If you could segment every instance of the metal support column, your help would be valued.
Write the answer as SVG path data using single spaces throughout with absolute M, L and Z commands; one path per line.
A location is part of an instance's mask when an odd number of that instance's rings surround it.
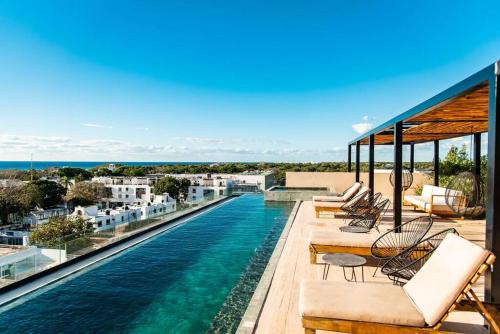
M 434 184 L 435 186 L 439 186 L 439 140 L 434 140 Z
M 496 168 L 497 161 L 500 165 L 500 119 L 499 115 L 500 109 L 500 99 L 499 76 L 500 72 L 497 66 L 496 73 L 489 81 L 489 100 L 488 123 L 488 166 L 486 216 L 486 247 L 496 255 L 500 254 L 500 166 Z M 500 270 L 497 268 L 494 272 L 487 271 L 485 278 L 485 301 L 497 304 L 500 304 Z M 498 141 L 499 145 L 495 145 Z
M 352 154 L 351 149 L 351 145 L 348 145 L 348 153 L 347 168 L 348 172 L 352 172 L 352 167 L 351 165 L 352 163 L 351 152 Z
M 473 137 L 473 161 L 474 173 L 479 176 L 480 175 L 481 159 L 481 133 L 475 133 Z
M 410 156 L 409 169 L 412 174 L 414 171 L 414 144 L 410 144 Z
M 375 136 L 376 135 L 372 134 L 369 137 L 369 157 L 368 178 L 368 186 L 372 195 L 374 192 L 374 154 L 375 140 Z
M 402 122 L 397 122 L 394 127 L 394 174 L 393 201 L 394 223 L 394 227 L 399 227 L 402 222 L 402 172 L 403 164 L 402 160 L 403 142 L 403 126 Z
M 360 143 L 358 140 L 356 143 L 356 154 L 355 160 L 356 158 L 355 165 L 355 175 L 356 182 L 359 182 L 360 180 Z

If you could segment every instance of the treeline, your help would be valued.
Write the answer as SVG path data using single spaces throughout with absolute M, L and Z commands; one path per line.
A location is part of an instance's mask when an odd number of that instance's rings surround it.
M 113 171 L 109 170 L 106 166 L 100 166 L 90 169 L 85 169 L 69 167 L 56 169 L 52 168 L 44 170 L 30 171 L 22 171 L 16 170 L 0 171 L 0 179 L 18 179 L 26 181 L 30 180 L 32 175 L 34 180 L 44 177 L 59 176 L 64 184 L 68 179 L 74 179 L 78 182 L 90 179 L 94 176 L 126 176 L 137 177 L 144 176 L 148 174 L 189 174 L 212 173 L 241 173 L 245 171 L 273 171 L 279 184 L 285 184 L 285 174 L 287 171 L 302 172 L 338 172 L 347 171 L 347 162 L 322 162 L 320 163 L 236 163 L 204 164 L 184 165 L 186 164 L 172 165 L 148 166 L 137 166 L 117 165 Z M 432 162 L 416 162 L 415 167 L 420 170 L 432 170 Z M 388 162 L 375 162 L 375 168 L 380 169 L 388 169 L 392 168 L 392 163 Z M 363 162 L 360 165 L 361 171 L 368 171 L 368 163 Z M 354 169 L 354 162 L 352 166 Z

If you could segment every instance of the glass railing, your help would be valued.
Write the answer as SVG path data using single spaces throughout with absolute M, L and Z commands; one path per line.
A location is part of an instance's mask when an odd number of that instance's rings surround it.
M 34 274 L 96 250 L 103 247 L 114 243 L 120 240 L 134 235 L 140 232 L 161 224 L 167 223 L 192 211 L 223 199 L 225 196 L 203 200 L 192 203 L 178 203 L 176 207 L 176 211 L 165 213 L 152 218 L 124 223 L 115 225 L 109 228 L 81 234 L 73 234 L 41 243 L 35 243 L 27 247 L 10 248 L 7 246 L 0 248 L 0 287 L 7 285 Z

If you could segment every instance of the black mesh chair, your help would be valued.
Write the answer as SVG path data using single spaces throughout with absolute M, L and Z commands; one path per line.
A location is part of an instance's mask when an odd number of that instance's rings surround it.
M 450 228 L 432 235 L 423 239 L 414 246 L 389 260 L 381 267 L 381 272 L 386 275 L 396 284 L 404 285 L 408 281 L 418 272 L 433 253 L 435 249 L 439 246 L 446 236 L 451 233 L 458 235 L 458 233 L 454 228 Z
M 379 202 L 382 196 L 381 192 L 373 195 L 369 193 L 361 198 L 357 202 L 350 206 L 343 209 L 346 212 L 346 216 L 354 218 L 363 216 Z
M 374 227 L 378 232 L 378 226 L 380 223 L 382 218 L 385 214 L 389 206 L 390 200 L 386 199 L 365 210 L 364 214 L 355 218 L 346 226 L 339 227 L 342 232 L 361 233 L 365 233 L 369 232 Z
M 345 213 L 349 214 L 349 212 L 353 210 L 353 208 L 362 203 L 367 203 L 368 201 L 369 196 L 371 195 L 369 190 L 366 191 L 360 194 L 358 194 L 345 203 L 340 207 L 341 211 L 345 212 Z
M 371 253 L 374 258 L 379 260 L 379 265 L 391 258 L 400 254 L 406 250 L 418 244 L 427 233 L 431 227 L 433 222 L 431 217 L 427 216 L 421 216 L 406 222 L 401 225 L 386 232 L 374 242 L 371 248 Z M 373 275 L 375 276 L 378 266 Z

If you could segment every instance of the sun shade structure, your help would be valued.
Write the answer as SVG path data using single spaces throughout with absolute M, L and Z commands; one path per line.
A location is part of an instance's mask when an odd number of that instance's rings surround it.
M 497 61 L 436 95 L 354 139 L 348 143 L 348 161 L 351 161 L 351 147 L 355 146 L 355 166 L 356 180 L 359 180 L 360 164 L 359 153 L 361 145 L 369 145 L 369 189 L 377 190 L 373 183 L 374 167 L 374 145 L 394 145 L 394 173 L 393 206 L 395 227 L 401 226 L 403 179 L 403 167 L 402 154 L 404 145 L 410 146 L 410 171 L 413 171 L 414 153 L 414 145 L 432 142 L 434 147 L 434 184 L 439 186 L 439 141 L 469 135 L 473 136 L 473 151 L 474 174 L 479 175 L 480 170 L 481 144 L 481 134 L 488 133 L 488 174 L 482 176 L 487 177 L 486 201 L 486 248 L 496 254 L 500 254 L 500 166 L 496 169 L 497 161 L 500 165 L 500 91 L 499 87 L 500 61 Z M 486 273 L 485 294 L 488 302 L 500 304 L 500 271 Z

